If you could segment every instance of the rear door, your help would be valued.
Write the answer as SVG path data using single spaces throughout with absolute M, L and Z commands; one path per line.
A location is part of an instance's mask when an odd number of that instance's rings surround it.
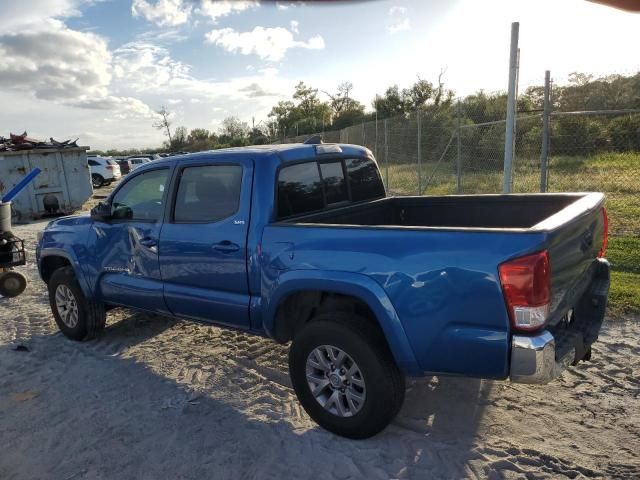
M 160 267 L 164 285 L 164 297 L 168 307 L 176 315 L 245 328 L 249 328 L 249 296 L 247 274 L 247 234 L 250 214 L 253 167 L 253 160 L 218 157 L 220 161 L 199 161 L 181 162 L 172 187 L 172 204 L 169 218 L 165 220 L 160 239 Z

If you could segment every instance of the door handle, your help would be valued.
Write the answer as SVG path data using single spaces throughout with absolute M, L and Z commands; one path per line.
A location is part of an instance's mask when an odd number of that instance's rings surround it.
M 140 244 L 144 246 L 149 248 L 156 247 L 157 245 L 157 241 L 155 238 L 149 237 L 144 237 L 139 240 Z
M 228 240 L 225 240 L 220 242 L 213 245 L 214 249 L 223 253 L 232 253 L 238 251 L 240 248 L 240 246 Z

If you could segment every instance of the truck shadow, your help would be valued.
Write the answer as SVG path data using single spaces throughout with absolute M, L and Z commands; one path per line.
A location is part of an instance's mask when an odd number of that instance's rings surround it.
M 137 478 L 283 478 L 298 477 L 387 478 L 402 475 L 436 478 L 466 477 L 468 461 L 478 458 L 472 447 L 492 383 L 469 379 L 428 378 L 409 381 L 405 405 L 395 422 L 380 435 L 360 442 L 340 438 L 315 426 L 302 411 L 288 383 L 285 346 L 239 332 L 123 310 L 114 311 L 102 337 L 86 343 L 71 342 L 58 333 L 35 336 L 29 340 L 31 351 L 25 354 L 0 345 L 0 406 L 0 445 L 6 446 L 0 464 L 0 477 L 38 478 L 46 471 L 54 478 L 84 477 Z M 17 394 L 34 391 L 35 396 L 23 402 Z

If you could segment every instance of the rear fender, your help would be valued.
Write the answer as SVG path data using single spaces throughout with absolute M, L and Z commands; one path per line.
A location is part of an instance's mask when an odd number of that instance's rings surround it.
M 407 374 L 416 376 L 422 374 L 400 320 L 390 300 L 380 285 L 369 277 L 361 274 L 337 271 L 301 270 L 296 270 L 283 273 L 268 287 L 263 286 L 262 299 L 262 316 L 264 329 L 270 337 L 274 336 L 275 319 L 279 305 L 290 295 L 297 292 L 308 290 L 317 290 L 356 297 L 368 305 L 375 316 L 386 338 L 397 365 Z

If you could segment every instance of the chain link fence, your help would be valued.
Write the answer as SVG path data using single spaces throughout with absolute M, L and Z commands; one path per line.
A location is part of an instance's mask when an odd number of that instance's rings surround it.
M 584 112 L 554 112 L 550 115 L 548 132 L 543 131 L 543 113 L 521 114 L 516 119 L 515 150 L 511 190 L 516 193 L 579 191 L 601 191 L 606 193 L 611 232 L 615 234 L 640 235 L 640 109 Z M 506 121 L 495 113 L 474 110 L 459 103 L 452 103 L 405 115 L 359 124 L 336 131 L 323 132 L 323 141 L 362 145 L 370 149 L 377 158 L 388 191 L 395 195 L 502 193 L 505 131 Z M 543 141 L 549 141 L 548 155 L 542 159 Z M 310 136 L 306 135 L 286 140 L 290 142 L 302 142 Z M 541 164 L 546 161 L 547 177 L 541 177 Z
M 547 182 L 548 191 L 601 191 L 606 194 L 607 208 L 610 220 L 610 230 L 613 234 L 639 236 L 640 232 L 640 110 L 624 110 L 568 112 L 553 112 L 550 118 L 550 152 L 548 166 L 549 170 Z

